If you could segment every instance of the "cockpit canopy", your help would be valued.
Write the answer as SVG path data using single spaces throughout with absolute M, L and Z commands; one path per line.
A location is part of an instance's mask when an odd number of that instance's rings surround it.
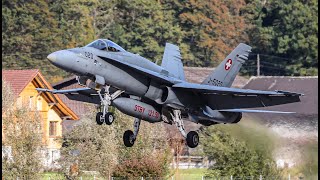
M 92 47 L 97 49 L 102 50 L 113 52 L 123 52 L 125 51 L 122 47 L 111 41 L 107 39 L 99 39 L 97 40 L 96 40 L 85 46 L 86 47 Z

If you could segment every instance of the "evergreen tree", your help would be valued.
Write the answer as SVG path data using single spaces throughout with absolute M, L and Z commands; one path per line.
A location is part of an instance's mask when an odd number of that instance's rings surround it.
M 253 0 L 248 2 L 248 5 L 244 12 L 247 16 L 248 21 L 251 22 L 251 26 L 248 27 L 249 37 L 254 53 L 261 53 L 269 55 L 261 58 L 262 65 L 268 66 L 268 71 L 264 71 L 266 75 L 274 75 L 281 70 L 282 75 L 316 75 L 318 71 L 317 69 L 318 63 L 318 14 L 318 1 L 314 0 L 308 1 L 299 0 L 287 1 L 284 0 L 278 1 L 273 0 L 264 2 Z

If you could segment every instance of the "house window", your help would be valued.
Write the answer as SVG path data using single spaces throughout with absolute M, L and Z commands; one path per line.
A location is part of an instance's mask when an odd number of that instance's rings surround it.
M 38 97 L 37 102 L 37 110 L 40 111 L 42 110 L 42 98 L 40 97 Z
M 33 96 L 29 96 L 29 108 L 32 109 L 33 107 Z
M 49 130 L 49 136 L 56 136 L 57 134 L 57 126 L 58 122 L 56 121 L 50 121 Z

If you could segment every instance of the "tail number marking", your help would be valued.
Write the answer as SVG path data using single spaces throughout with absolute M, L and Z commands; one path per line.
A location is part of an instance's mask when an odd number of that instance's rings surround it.
M 225 65 L 225 70 L 229 70 L 231 68 L 232 64 L 232 60 L 230 59 L 228 59 Z

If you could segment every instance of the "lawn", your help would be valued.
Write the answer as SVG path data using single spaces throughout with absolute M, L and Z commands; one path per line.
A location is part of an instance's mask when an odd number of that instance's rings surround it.
M 167 180 L 173 180 L 171 179 L 178 180 L 201 180 L 202 178 L 205 174 L 206 169 L 176 169 L 172 170 L 173 177 L 172 177 Z M 65 179 L 63 175 L 61 173 L 47 172 L 48 173 L 43 173 L 42 178 L 41 180 L 63 180 Z M 92 180 L 94 179 L 93 176 L 88 175 L 84 175 L 83 177 L 82 175 L 82 180 Z M 96 180 L 100 180 L 102 178 L 95 178 Z
M 182 169 L 172 170 L 174 173 L 173 179 L 176 180 L 201 180 L 203 175 L 205 175 L 206 169 L 202 168 L 200 169 L 197 168 L 193 169 Z

